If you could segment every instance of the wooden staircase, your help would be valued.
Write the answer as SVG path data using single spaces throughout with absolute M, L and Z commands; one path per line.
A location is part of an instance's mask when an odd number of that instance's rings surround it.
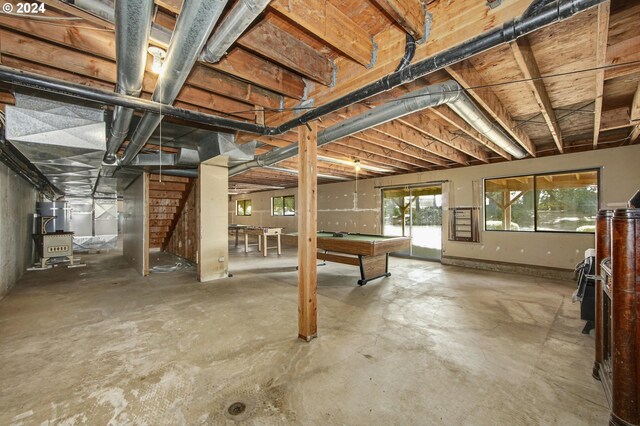
M 149 192 L 149 224 L 150 248 L 159 248 L 164 250 L 170 239 L 181 215 L 183 209 L 195 182 L 195 179 L 184 177 L 180 177 L 163 175 L 160 182 L 160 175 L 150 175 Z

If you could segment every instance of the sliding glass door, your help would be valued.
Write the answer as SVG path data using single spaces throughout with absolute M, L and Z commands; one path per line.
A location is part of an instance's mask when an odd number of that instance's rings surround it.
M 440 185 L 432 186 L 396 188 L 383 189 L 382 194 L 382 214 L 383 220 L 382 229 L 384 235 L 395 236 L 412 236 L 412 243 L 410 249 L 398 254 L 427 259 L 439 260 L 441 256 L 442 242 L 442 190 Z

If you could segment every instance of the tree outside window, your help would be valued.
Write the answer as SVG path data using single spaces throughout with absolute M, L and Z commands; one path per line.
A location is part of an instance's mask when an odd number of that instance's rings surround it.
M 485 180 L 485 230 L 558 232 L 595 232 L 595 218 L 598 208 L 598 170 L 582 170 L 578 171 L 509 177 Z
M 272 216 L 295 216 L 295 197 L 292 195 L 288 196 L 280 196 L 272 198 Z
M 252 212 L 252 203 L 250 199 L 246 199 L 248 200 L 237 200 L 236 203 L 236 215 L 239 216 L 251 216 Z

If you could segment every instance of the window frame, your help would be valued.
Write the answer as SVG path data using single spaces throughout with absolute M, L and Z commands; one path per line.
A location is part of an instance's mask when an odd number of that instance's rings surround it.
M 236 200 L 236 216 L 242 217 L 249 216 L 247 217 L 252 216 L 252 210 L 251 208 L 251 213 L 247 214 L 246 211 L 246 207 L 247 201 L 251 207 L 252 205 L 252 200 L 250 199 L 243 199 L 241 200 Z M 242 204 L 243 206 L 243 214 L 239 214 L 239 205 Z
M 596 204 L 596 213 L 600 210 L 601 200 L 601 174 L 602 167 L 591 167 L 593 168 L 572 169 L 546 172 L 532 173 L 526 173 L 514 175 L 507 175 L 483 178 L 482 193 L 483 204 L 482 213 L 483 232 L 499 232 L 522 233 L 540 233 L 563 234 L 594 235 L 595 232 L 561 231 L 547 230 L 538 230 L 538 215 L 537 178 L 541 176 L 591 172 L 596 172 L 597 177 L 596 180 L 597 189 Z M 512 230 L 486 229 L 486 181 L 501 179 L 517 178 L 519 177 L 531 177 L 533 180 L 533 188 L 534 204 L 533 208 L 534 230 Z
M 296 217 L 296 204 L 295 195 L 284 195 L 282 196 L 275 196 L 271 197 L 271 216 L 276 217 Z M 293 213 L 286 213 L 285 206 L 285 199 L 293 199 Z M 277 199 L 282 199 L 282 213 L 277 215 L 274 209 L 275 203 L 273 202 Z

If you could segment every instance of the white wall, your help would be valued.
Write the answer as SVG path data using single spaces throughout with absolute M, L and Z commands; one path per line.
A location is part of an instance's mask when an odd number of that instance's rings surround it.
M 18 176 L 4 164 L 0 163 L 0 285 L 0 299 L 5 296 L 25 271 L 27 267 L 32 266 L 33 259 L 32 242 L 32 224 L 37 192 L 31 185 Z
M 473 197 L 472 182 L 487 178 L 512 175 L 592 168 L 601 167 L 600 208 L 606 208 L 612 203 L 626 202 L 640 187 L 640 145 L 507 162 L 364 180 L 359 181 L 356 195 L 354 182 L 348 182 L 322 185 L 318 187 L 318 228 L 323 230 L 374 233 L 381 233 L 381 190 L 376 187 L 446 180 L 450 189 L 447 197 L 453 200 L 454 206 L 471 206 Z M 594 234 L 576 234 L 481 231 L 481 243 L 452 242 L 445 239 L 443 247 L 443 256 L 466 258 L 568 269 L 572 269 L 582 258 L 586 249 L 593 246 Z M 295 232 L 297 225 L 296 218 L 270 217 L 270 196 L 296 193 L 295 189 L 255 193 L 233 197 L 229 204 L 230 222 L 266 226 L 284 226 L 287 232 Z M 250 198 L 254 209 L 253 216 L 244 218 L 235 216 L 235 200 Z M 447 217 L 445 213 L 443 227 L 447 230 Z

